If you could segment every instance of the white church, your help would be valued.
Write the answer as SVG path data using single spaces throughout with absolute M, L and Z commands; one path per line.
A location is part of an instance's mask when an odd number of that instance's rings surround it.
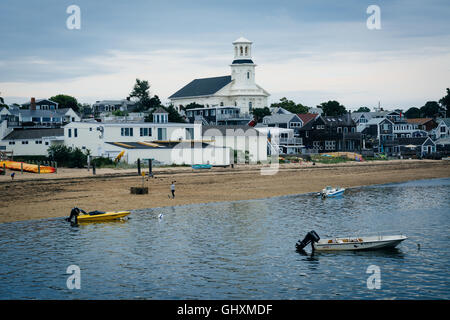
M 236 106 L 240 108 L 241 114 L 249 113 L 253 108 L 263 108 L 268 106 L 268 97 L 271 95 L 265 90 L 255 83 L 255 65 L 252 59 L 252 42 L 242 37 L 233 42 L 234 50 L 234 59 L 231 65 L 231 75 L 217 77 L 196 79 L 189 83 L 169 97 L 172 104 L 181 112 L 180 108 L 194 102 L 208 108 L 222 106 Z

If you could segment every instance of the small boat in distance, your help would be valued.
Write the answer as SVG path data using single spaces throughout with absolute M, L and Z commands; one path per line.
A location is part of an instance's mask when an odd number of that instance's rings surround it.
M 372 236 L 350 237 L 345 237 L 321 239 L 313 229 L 312 231 L 307 234 L 303 240 L 296 243 L 297 250 L 303 250 L 310 242 L 314 252 L 315 251 L 337 251 L 360 250 L 371 250 L 391 248 L 395 247 L 407 238 L 405 235 L 382 235 Z
M 342 195 L 345 191 L 345 188 L 336 187 L 334 188 L 330 186 L 327 186 L 320 192 L 317 194 L 323 198 L 328 197 L 334 197 Z
M 192 169 L 211 169 L 212 167 L 212 165 L 208 164 L 195 164 L 197 165 L 192 165 Z

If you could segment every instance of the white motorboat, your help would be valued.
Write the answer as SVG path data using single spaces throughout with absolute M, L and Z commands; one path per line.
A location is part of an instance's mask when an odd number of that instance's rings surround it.
M 345 190 L 345 188 L 336 187 L 334 188 L 330 186 L 328 186 L 322 190 L 318 195 L 324 197 L 334 197 L 339 196 L 343 194 Z
M 390 248 L 394 248 L 408 237 L 404 235 L 380 235 L 372 236 L 350 237 L 345 237 L 321 239 L 320 238 L 315 231 L 311 231 L 306 236 L 304 240 L 297 243 L 296 247 L 300 250 L 307 246 L 310 242 L 314 251 L 333 251 L 356 250 L 372 250 Z

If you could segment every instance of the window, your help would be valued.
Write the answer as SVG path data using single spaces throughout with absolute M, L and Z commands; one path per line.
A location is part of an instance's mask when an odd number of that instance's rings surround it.
M 78 137 L 78 132 L 76 127 L 74 130 L 74 137 Z
M 249 105 L 249 110 L 252 111 L 252 103 L 250 100 Z
M 47 141 L 46 140 L 45 145 L 49 145 L 49 142 Z
M 334 150 L 335 148 L 335 143 L 337 142 L 333 141 L 325 141 L 325 150 Z
M 352 133 L 356 132 L 355 131 L 355 127 L 352 127 L 351 130 Z
M 215 116 L 215 110 L 211 110 L 211 116 Z
M 445 127 L 446 126 L 441 126 L 440 128 L 440 132 L 443 133 L 445 133 L 446 132 Z
M 167 138 L 167 129 L 165 128 L 158 128 L 158 140 L 166 140 Z
M 22 144 L 28 144 L 28 141 L 24 141 L 26 140 L 22 141 Z
M 121 136 L 133 136 L 133 128 L 121 128 Z
M 150 128 L 140 128 L 140 136 L 151 136 L 152 134 L 152 129 Z
M 92 127 L 91 128 L 90 126 L 89 131 L 92 131 Z
M 247 79 L 250 79 L 250 72 L 247 72 Z
M 293 127 L 301 127 L 301 123 L 299 122 L 291 122 L 290 125 L 291 129 Z
M 15 145 L 15 142 L 13 141 L 9 141 L 9 145 Z
M 342 131 L 342 127 L 338 127 L 337 129 L 337 133 L 341 133 Z
M 42 144 L 42 141 L 41 140 L 37 140 L 36 139 L 35 144 Z
M 344 133 L 348 133 L 348 128 L 346 127 L 344 127 Z
M 383 124 L 383 130 L 389 130 L 389 125 L 387 124 Z
M 68 137 L 71 138 L 72 134 L 72 133 L 71 129 L 68 129 Z
M 188 128 L 184 129 L 186 130 L 186 140 L 190 140 L 194 139 L 194 128 Z

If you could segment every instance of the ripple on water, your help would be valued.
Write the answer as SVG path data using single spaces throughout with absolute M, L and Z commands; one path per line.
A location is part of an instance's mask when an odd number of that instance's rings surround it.
M 60 218 L 0 224 L 0 250 L 2 257 L 0 268 L 0 299 L 263 299 L 449 299 L 449 202 L 450 179 L 435 179 L 396 184 L 350 188 L 344 197 L 323 200 L 313 194 L 285 196 L 277 198 L 136 210 L 126 222 L 99 223 L 73 227 Z M 358 235 L 388 231 L 406 233 L 409 238 L 396 249 L 387 251 L 327 253 L 301 255 L 294 251 L 294 243 L 312 229 L 322 236 Z M 73 264 L 81 267 L 82 289 L 70 291 L 66 287 L 66 267 Z M 366 268 L 373 264 L 380 267 L 382 283 L 381 290 L 368 290 Z

